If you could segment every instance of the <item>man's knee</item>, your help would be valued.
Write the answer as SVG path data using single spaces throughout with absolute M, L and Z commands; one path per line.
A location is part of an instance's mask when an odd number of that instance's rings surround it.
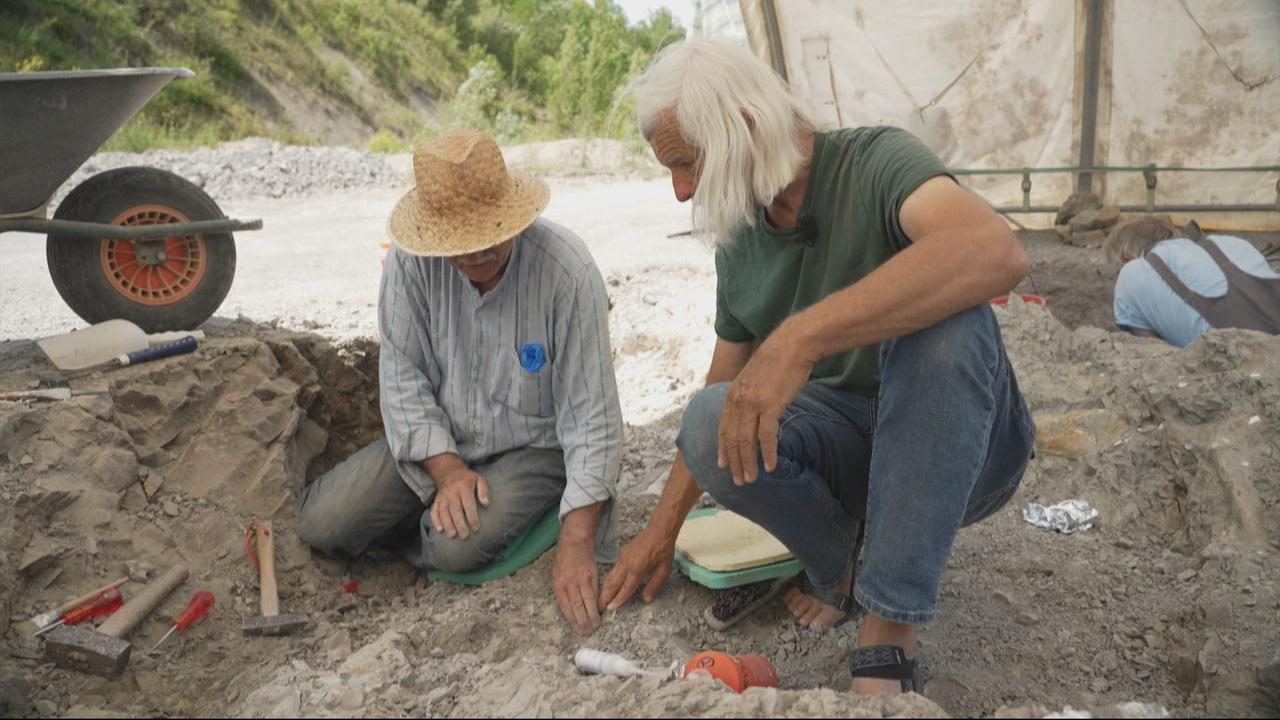
M 308 493 L 314 486 L 314 484 L 306 489 L 299 502 L 296 532 L 299 539 L 307 545 L 326 554 L 334 554 L 339 550 L 342 542 L 347 533 L 342 515 L 331 512 L 322 503 L 308 502 Z
M 433 534 L 428 538 L 425 549 L 426 565 L 432 569 L 453 573 L 467 572 L 478 569 L 492 562 L 505 547 L 503 540 L 497 532 L 487 532 L 483 525 L 481 530 L 470 535 L 467 539 L 449 538 L 442 534 Z
M 677 444 L 683 455 L 686 466 L 697 476 L 711 469 L 718 469 L 718 439 L 719 425 L 730 383 L 721 383 L 704 388 L 697 392 L 690 401 L 683 416 L 681 430 L 677 439 Z
M 883 343 L 881 347 L 882 372 L 887 375 L 905 371 L 908 375 L 922 377 L 937 377 L 963 367 L 969 362 L 980 362 L 990 370 L 998 363 L 1000 341 L 999 328 L 989 305 L 983 304 L 945 319 L 928 328 Z
M 385 439 L 379 439 L 363 448 L 315 480 L 300 493 L 296 504 L 298 537 L 311 547 L 329 554 L 340 552 L 354 555 L 363 552 L 368 543 L 393 526 L 419 503 L 411 489 L 401 480 Z

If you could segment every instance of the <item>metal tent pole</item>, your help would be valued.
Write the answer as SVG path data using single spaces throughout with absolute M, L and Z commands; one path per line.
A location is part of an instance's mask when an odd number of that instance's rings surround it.
M 1087 169 L 1094 167 L 1097 131 L 1099 86 L 1101 70 L 1101 62 L 1104 10 L 1104 0 L 1084 0 L 1086 17 L 1085 68 L 1081 125 L 1079 167 Z M 1084 192 L 1091 191 L 1093 186 L 1093 173 L 1085 171 L 1078 176 L 1077 191 Z

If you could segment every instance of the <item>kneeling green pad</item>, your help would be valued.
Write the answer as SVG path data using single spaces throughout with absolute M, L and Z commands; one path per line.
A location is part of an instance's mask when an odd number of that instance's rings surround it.
M 553 506 L 532 526 L 501 552 L 493 563 L 472 571 L 457 573 L 433 570 L 428 572 L 428 579 L 433 582 L 442 580 L 464 585 L 476 586 L 512 575 L 518 570 L 531 564 L 557 543 L 560 526 L 558 506 Z

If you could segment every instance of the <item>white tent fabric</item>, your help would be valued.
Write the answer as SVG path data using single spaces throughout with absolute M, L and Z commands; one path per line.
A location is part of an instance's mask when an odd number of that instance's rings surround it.
M 831 127 L 889 123 L 916 132 L 953 168 L 1000 169 L 1068 167 L 1079 165 L 1084 99 L 1086 0 L 899 0 L 889 3 L 864 0 L 740 0 L 751 47 L 766 60 L 772 58 L 766 17 L 772 5 L 789 81 Z M 1095 166 L 1189 166 L 1202 167 L 1280 165 L 1280 3 L 1273 0 L 1104 0 Z M 1275 204 L 1278 172 L 1231 173 L 1160 173 L 1156 203 Z M 1096 176 L 1094 186 L 1110 203 L 1140 205 L 1147 200 L 1142 174 Z M 1021 176 L 969 176 L 963 181 L 998 206 L 1022 205 Z M 1031 205 L 1056 206 L 1076 187 L 1074 174 L 1038 174 L 1033 176 Z M 1280 213 L 1270 213 L 1266 222 L 1280 227 Z
M 1119 0 L 1114 6 L 1111 100 L 1107 160 L 1111 165 L 1230 166 L 1280 165 L 1280 3 L 1273 0 Z M 1159 202 L 1274 203 L 1277 197 L 1277 172 L 1216 174 L 1161 173 L 1157 190 Z M 1108 197 L 1127 203 L 1143 202 L 1146 193 L 1140 175 L 1108 177 Z

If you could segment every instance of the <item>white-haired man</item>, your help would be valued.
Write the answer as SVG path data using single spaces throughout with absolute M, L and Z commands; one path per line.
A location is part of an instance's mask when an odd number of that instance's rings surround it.
M 399 201 L 388 224 L 395 247 L 387 257 L 379 298 L 381 410 L 386 434 L 307 486 L 298 501 L 299 537 L 323 552 L 359 555 L 375 542 L 402 543 L 413 563 L 428 569 L 466 573 L 489 563 L 552 508 L 558 507 L 562 523 L 552 572 L 553 588 L 564 616 L 580 635 L 598 629 L 596 556 L 607 562 L 616 556 L 616 513 L 612 511 L 621 464 L 622 422 L 608 336 L 608 300 L 602 277 L 583 242 L 569 230 L 539 217 L 549 200 L 549 187 L 538 178 L 507 169 L 496 142 L 479 131 L 454 131 L 421 145 L 413 157 L 417 186 Z
M 624 550 L 601 590 L 601 607 L 618 608 L 645 582 L 644 599 L 651 600 L 670 572 L 675 539 L 685 516 L 704 489 L 726 507 L 760 524 L 788 547 L 804 567 L 803 583 L 786 594 L 787 604 L 803 625 L 822 629 L 851 618 L 854 601 L 867 611 L 849 662 L 856 694 L 920 690 L 915 632 L 934 618 L 939 579 L 958 528 L 989 516 L 1009 502 L 1032 455 L 1034 429 L 987 300 L 1010 291 L 1028 271 L 1028 259 L 1006 224 L 989 206 L 961 188 L 929 149 L 905 131 L 879 127 L 819 132 L 798 100 L 770 68 L 743 49 L 708 41 L 692 41 L 667 48 L 633 87 L 640 129 L 672 176 L 676 197 L 692 201 L 695 224 L 717 242 L 717 342 L 707 382 L 686 411 L 671 476 L 646 528 Z M 861 571 L 854 573 L 865 527 L 866 551 Z

